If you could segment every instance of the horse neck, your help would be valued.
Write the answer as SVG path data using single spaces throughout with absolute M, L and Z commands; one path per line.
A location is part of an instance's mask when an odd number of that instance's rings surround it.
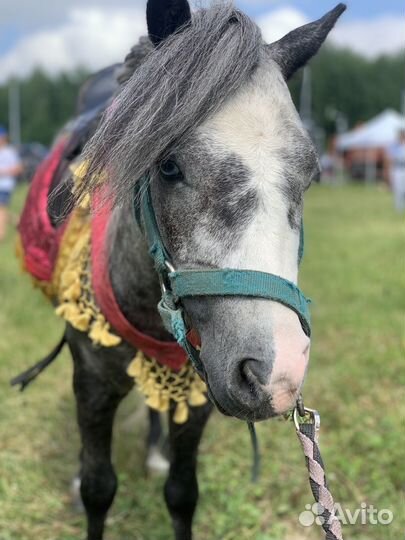
M 140 331 L 157 339 L 168 341 L 173 339 L 163 326 L 157 310 L 157 305 L 161 297 L 159 282 L 144 238 L 133 217 L 132 204 L 125 204 L 114 209 L 108 228 L 108 253 L 110 277 L 115 297 L 122 313 L 133 326 Z

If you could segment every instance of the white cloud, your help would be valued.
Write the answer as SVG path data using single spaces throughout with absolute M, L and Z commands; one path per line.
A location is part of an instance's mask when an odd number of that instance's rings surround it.
M 116 62 L 122 61 L 132 45 L 146 32 L 146 27 L 144 11 L 139 9 L 119 9 L 75 8 L 70 12 L 67 22 L 63 25 L 57 28 L 34 33 L 19 41 L 13 49 L 0 58 L 0 81 L 4 81 L 13 75 L 25 76 L 31 72 L 33 68 L 39 66 L 49 73 L 53 74 L 79 66 L 84 66 L 94 70 Z
M 387 53 L 394 53 L 405 49 L 405 39 L 404 35 L 405 23 L 405 17 L 401 16 L 385 16 L 364 21 L 356 21 L 339 24 L 333 31 L 332 38 L 335 44 L 344 47 L 348 47 L 361 54 L 370 58 Z
M 264 39 L 269 43 L 270 43 L 279 39 L 292 30 L 309 22 L 307 18 L 303 13 L 296 9 L 291 7 L 285 7 L 270 12 L 258 18 L 257 21 L 262 31 Z
M 105 5 L 103 0 L 97 7 L 90 5 L 72 8 L 65 22 L 46 30 L 31 33 L 19 41 L 16 46 L 0 58 L 0 83 L 6 80 L 12 75 L 26 76 L 38 65 L 52 74 L 71 69 L 79 65 L 94 70 L 115 62 L 122 61 L 129 49 L 146 30 L 144 9 L 140 7 L 129 8 L 125 6 L 110 8 Z M 383 53 L 394 52 L 404 47 L 403 31 L 404 17 L 386 16 L 352 22 L 339 21 L 329 38 L 331 42 L 341 46 L 349 47 L 360 53 L 370 57 Z M 308 22 L 307 17 L 300 11 L 292 7 L 285 7 L 273 10 L 257 19 L 265 39 L 269 42 L 275 41 L 293 29 Z
M 0 0 L 1 25 L 16 25 L 25 30 L 33 30 L 47 26 L 51 27 L 66 21 L 69 12 L 76 8 L 86 7 L 87 8 L 96 8 L 100 9 L 111 8 L 117 9 L 122 8 L 139 8 L 145 10 L 146 0 L 40 0 L 40 2 L 33 0 Z
M 328 39 L 336 45 L 349 48 L 367 57 L 372 58 L 385 53 L 394 53 L 405 48 L 404 30 L 405 24 L 405 16 L 381 16 L 376 18 L 345 22 L 343 16 L 331 33 Z M 308 22 L 308 18 L 297 9 L 285 7 L 269 13 L 259 18 L 258 22 L 262 29 L 264 37 L 268 42 L 275 41 L 293 29 Z

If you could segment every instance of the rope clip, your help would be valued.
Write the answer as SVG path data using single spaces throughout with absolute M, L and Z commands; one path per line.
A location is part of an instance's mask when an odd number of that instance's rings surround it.
M 300 392 L 300 394 L 297 400 L 296 407 L 300 416 L 303 417 L 305 416 L 305 408 L 302 394 Z
M 293 416 L 294 423 L 297 431 L 300 431 L 300 425 L 309 423 L 314 424 L 315 430 L 317 433 L 320 429 L 320 425 L 321 421 L 319 412 L 316 410 L 304 407 L 303 410 L 304 414 L 300 414 L 302 413 L 297 406 L 294 411 Z

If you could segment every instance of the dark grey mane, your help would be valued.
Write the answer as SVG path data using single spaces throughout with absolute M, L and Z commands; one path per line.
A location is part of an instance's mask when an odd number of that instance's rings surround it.
M 117 202 L 125 198 L 135 182 L 157 162 L 175 149 L 176 144 L 187 136 L 191 130 L 202 123 L 248 80 L 258 64 L 264 45 L 259 28 L 245 15 L 228 3 L 220 3 L 208 9 L 203 9 L 194 14 L 192 23 L 170 37 L 148 55 L 125 84 L 110 108 L 106 112 L 95 134 L 86 147 L 84 156 L 90 166 L 79 197 L 96 186 L 98 174 L 108 167 L 110 188 Z
M 120 72 L 117 77 L 118 83 L 123 84 L 125 83 L 130 79 L 134 73 L 145 59 L 147 55 L 151 53 L 153 49 L 153 45 L 151 41 L 148 36 L 142 36 L 134 47 L 132 47 L 130 51 L 126 57 L 124 63 L 121 68 Z

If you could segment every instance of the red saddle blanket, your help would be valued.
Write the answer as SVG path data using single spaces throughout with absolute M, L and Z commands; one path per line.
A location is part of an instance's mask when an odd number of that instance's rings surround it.
M 54 176 L 59 166 L 68 141 L 66 137 L 59 141 L 44 161 L 39 166 L 31 184 L 19 224 L 19 230 L 23 253 L 24 265 L 27 271 L 36 279 L 50 284 L 58 255 L 60 243 L 65 229 L 66 223 L 57 228 L 52 225 L 48 212 L 48 197 Z

